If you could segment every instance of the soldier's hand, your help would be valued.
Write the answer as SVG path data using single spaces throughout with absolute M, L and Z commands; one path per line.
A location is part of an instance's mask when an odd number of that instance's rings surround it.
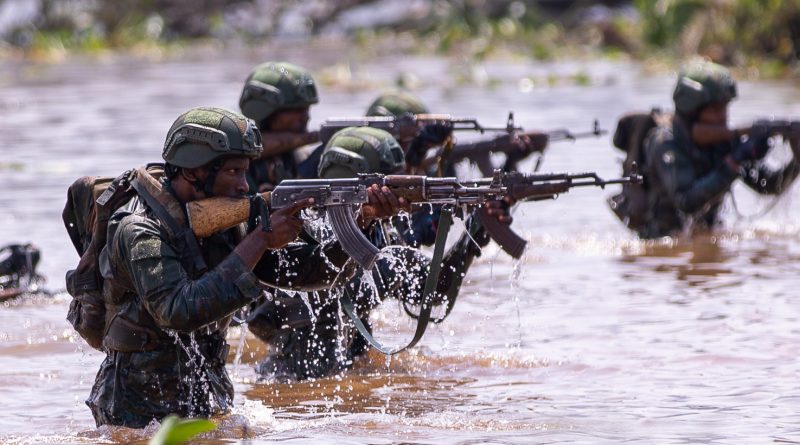
M 406 161 L 409 166 L 419 166 L 422 161 L 425 157 L 427 150 L 433 147 L 443 144 L 448 138 L 452 134 L 453 128 L 451 124 L 445 122 L 441 123 L 433 123 L 425 125 L 420 129 L 418 134 L 413 139 L 406 154 Z
M 374 185 L 367 190 L 368 196 L 368 202 L 362 205 L 358 223 L 364 228 L 374 220 L 394 216 L 402 210 L 410 211 L 410 203 L 402 197 L 398 198 L 388 187 L 381 187 Z
M 429 124 L 423 126 L 417 137 L 431 146 L 443 144 L 452 133 L 453 129 L 452 125 L 448 122 L 438 122 Z
M 498 221 L 504 224 L 509 225 L 513 222 L 513 218 L 510 213 L 510 209 L 513 205 L 515 201 L 511 197 L 506 197 L 502 200 L 497 200 L 489 201 L 484 204 L 488 215 L 496 217 Z
M 303 228 L 303 221 L 299 214 L 301 210 L 314 204 L 314 199 L 310 198 L 305 200 L 299 201 L 289 206 L 274 211 L 270 213 L 271 232 L 262 232 L 260 223 L 251 234 L 257 234 L 266 247 L 273 250 L 282 248 L 291 242 L 295 240 Z
M 535 152 L 541 152 L 546 148 L 548 141 L 548 137 L 546 134 L 533 132 L 529 133 L 521 133 L 515 132 L 496 137 L 493 141 L 494 148 L 493 151 L 504 152 L 507 156 L 509 161 L 515 162 L 523 159 Z
M 757 160 L 763 159 L 769 151 L 771 132 L 769 126 L 762 122 L 757 122 L 752 125 L 748 135 L 748 140 L 751 140 L 753 145 L 754 157 Z
M 525 151 L 529 154 L 536 152 L 543 152 L 546 148 L 548 144 L 549 138 L 548 134 L 537 132 L 527 132 L 529 133 L 520 134 L 519 137 L 520 141 L 523 145 Z

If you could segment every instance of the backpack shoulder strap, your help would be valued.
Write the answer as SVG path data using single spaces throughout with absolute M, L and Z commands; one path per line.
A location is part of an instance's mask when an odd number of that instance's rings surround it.
M 199 243 L 188 225 L 186 216 L 179 202 L 168 192 L 164 190 L 161 183 L 142 166 L 136 170 L 136 174 L 130 185 L 164 225 L 170 237 L 183 246 L 187 251 L 186 259 L 190 261 L 195 271 L 201 274 L 207 271 L 207 266 L 203 258 Z

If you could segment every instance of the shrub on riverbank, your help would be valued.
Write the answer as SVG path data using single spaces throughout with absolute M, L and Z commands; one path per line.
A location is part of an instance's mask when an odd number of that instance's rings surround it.
M 800 0 L 715 0 L 711 1 L 693 0 L 636 0 L 635 4 L 642 17 L 642 37 L 649 47 L 663 49 L 671 55 L 683 56 L 701 54 L 725 65 L 759 67 L 763 74 L 770 77 L 792 74 L 797 68 L 800 55 Z
M 424 52 L 482 59 L 500 54 L 541 59 L 563 58 L 585 53 L 617 56 L 682 58 L 699 53 L 724 64 L 759 68 L 760 73 L 770 77 L 794 74 L 800 54 L 800 0 L 609 0 L 592 2 L 525 0 L 320 0 L 312 2 L 249 0 L 202 0 L 190 3 L 173 0 L 40 0 L 38 8 L 17 14 L 15 21 L 0 23 L 0 35 L 5 39 L 0 51 L 50 59 L 66 52 L 101 53 L 109 50 L 160 51 L 189 41 L 244 42 L 257 45 L 267 41 L 341 38 L 351 41 L 366 51 L 377 44 L 383 48 L 394 42 L 398 52 Z M 0 18 L 3 12 L 23 0 L 0 0 Z

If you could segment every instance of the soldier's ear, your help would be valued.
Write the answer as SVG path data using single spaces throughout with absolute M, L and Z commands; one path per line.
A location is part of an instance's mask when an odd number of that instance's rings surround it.
M 197 181 L 203 181 L 207 177 L 208 173 L 207 169 L 203 167 L 196 168 L 182 168 L 180 172 L 181 176 L 190 183 L 194 183 Z

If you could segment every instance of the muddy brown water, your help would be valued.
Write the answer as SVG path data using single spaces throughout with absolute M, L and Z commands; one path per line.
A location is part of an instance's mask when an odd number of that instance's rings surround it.
M 204 442 L 289 443 L 789 443 L 800 442 L 800 327 L 800 228 L 796 186 L 774 205 L 738 185 L 734 187 L 738 214 L 729 200 L 725 213 L 726 226 L 719 233 L 689 241 L 640 242 L 622 227 L 603 202 L 614 190 L 578 189 L 554 201 L 519 205 L 513 227 L 531 241 L 526 257 L 519 264 L 491 245 L 470 271 L 455 310 L 445 322 L 430 329 L 418 348 L 390 359 L 373 352 L 352 371 L 333 378 L 294 384 L 256 384 L 253 364 L 265 355 L 265 346 L 246 336 L 241 363 L 229 364 L 236 381 L 236 408 Z M 32 241 L 43 249 L 41 269 L 53 291 L 64 288 L 63 273 L 78 260 L 59 219 L 68 184 L 81 175 L 115 175 L 130 167 L 158 160 L 166 131 L 174 118 L 188 107 L 206 105 L 236 108 L 241 82 L 254 65 L 270 58 L 283 58 L 310 67 L 321 81 L 321 103 L 312 109 L 312 129 L 328 116 L 360 115 L 374 97 L 401 77 L 413 83 L 432 111 L 474 116 L 488 124 L 503 124 L 509 109 L 526 128 L 586 130 L 595 116 L 608 129 L 623 112 L 659 105 L 668 108 L 673 78 L 670 73 L 652 73 L 633 63 L 596 61 L 545 63 L 507 61 L 470 65 L 457 60 L 419 57 L 396 59 L 351 56 L 349 66 L 330 67 L 341 57 L 335 50 L 303 50 L 276 52 L 201 53 L 165 61 L 126 58 L 48 64 L 4 62 L 0 69 L 0 243 Z M 82 343 L 64 319 L 69 299 L 64 293 L 51 297 L 23 297 L 0 306 L 0 443 L 125 443 L 145 440 L 153 430 L 96 429 L 84 401 L 103 355 Z M 765 116 L 800 116 L 800 95 L 795 85 L 781 82 L 742 82 L 730 119 L 738 123 Z M 596 171 L 605 177 L 618 174 L 620 156 L 607 137 L 551 145 L 543 171 Z M 375 317 L 377 335 L 388 344 L 399 344 L 410 337 L 412 326 L 396 305 L 388 303 Z M 580 72 L 588 74 L 592 84 L 584 87 L 569 79 Z M 242 337 L 234 330 L 229 339 L 235 350 Z M 771 155 L 776 163 L 788 155 L 784 148 Z

